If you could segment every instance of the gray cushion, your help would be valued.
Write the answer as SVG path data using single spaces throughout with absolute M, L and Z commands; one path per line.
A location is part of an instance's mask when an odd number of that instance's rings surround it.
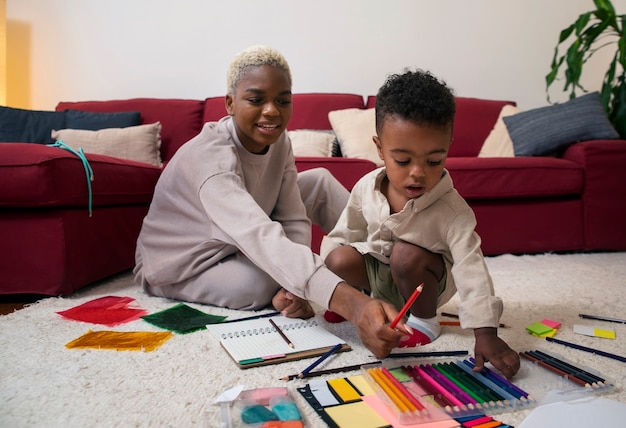
M 557 104 L 526 111 L 509 116 L 503 118 L 514 146 L 515 156 L 524 156 L 543 155 L 568 146 L 577 142 L 596 139 L 616 139 L 620 137 L 611 124 L 602 106 L 598 92 L 592 92 L 561 104 Z
M 54 141 L 51 136 L 52 129 L 62 129 L 65 124 L 65 112 L 45 111 L 29 110 L 0 106 L 0 142 L 23 142 L 43 144 L 52 144 Z
M 76 110 L 66 110 L 66 128 L 71 129 L 91 130 L 94 131 L 110 128 L 123 128 L 141 125 L 141 119 L 140 112 L 121 112 L 105 113 L 91 112 Z

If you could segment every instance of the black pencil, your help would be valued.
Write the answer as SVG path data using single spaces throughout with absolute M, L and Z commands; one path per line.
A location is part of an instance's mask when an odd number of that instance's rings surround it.
M 293 374 L 279 379 L 287 381 L 295 379 L 316 377 L 328 374 L 334 374 L 339 373 L 356 370 L 360 370 L 362 366 L 368 364 L 372 364 L 381 361 L 373 361 L 369 362 L 347 366 L 325 369 L 324 370 L 312 371 L 305 373 L 300 376 L 300 374 Z
M 441 315 L 447 317 L 458 319 L 459 319 L 459 316 L 456 314 L 449 313 L 445 312 L 442 312 Z M 499 328 L 510 328 L 510 327 L 502 323 L 499 323 Z
M 610 353 L 596 349 L 587 347 L 573 343 L 557 339 L 546 337 L 546 341 L 557 343 L 569 347 L 594 354 L 613 359 L 623 362 L 626 362 L 626 357 Z
M 626 324 L 626 320 L 622 319 L 608 317 L 591 315 L 583 314 L 579 314 L 580 318 L 596 320 L 610 322 Z

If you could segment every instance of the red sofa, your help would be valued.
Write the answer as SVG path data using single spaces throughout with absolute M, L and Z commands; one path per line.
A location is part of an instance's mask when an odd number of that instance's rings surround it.
M 83 164 L 73 154 L 58 148 L 26 143 L 0 143 L 0 273 L 0 294 L 66 295 L 86 285 L 133 267 L 135 243 L 160 173 L 160 167 L 96 154 L 87 154 L 96 178 L 93 184 L 93 216 L 89 216 L 87 208 L 88 195 Z M 477 154 L 506 102 L 458 97 L 454 139 L 446 165 L 460 194 L 466 198 L 475 211 L 485 254 L 612 250 L 626 250 L 626 201 L 623 185 L 626 181 L 626 140 L 595 140 L 573 144 L 559 157 L 478 158 Z M 225 114 L 223 96 L 204 100 L 140 99 L 59 103 L 55 110 L 74 109 L 95 112 L 140 111 L 143 123 L 161 122 L 161 156 L 166 163 L 181 145 L 198 133 L 205 122 L 217 120 Z M 293 98 L 294 113 L 289 129 L 331 130 L 327 112 L 334 110 L 373 107 L 376 99 L 352 94 L 295 94 Z M 298 170 L 320 167 L 328 168 L 349 190 L 364 173 L 376 168 L 371 161 L 328 156 L 328 158 L 296 158 Z M 312 248 L 317 251 L 322 234 L 315 228 Z

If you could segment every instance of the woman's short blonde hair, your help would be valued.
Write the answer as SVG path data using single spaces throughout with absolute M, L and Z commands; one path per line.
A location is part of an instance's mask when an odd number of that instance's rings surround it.
M 291 85 L 292 79 L 290 69 L 286 59 L 276 50 L 268 46 L 257 45 L 248 48 L 238 53 L 230 64 L 227 74 L 227 94 L 233 95 L 237 85 L 245 73 L 249 68 L 267 65 L 283 70 L 287 75 Z

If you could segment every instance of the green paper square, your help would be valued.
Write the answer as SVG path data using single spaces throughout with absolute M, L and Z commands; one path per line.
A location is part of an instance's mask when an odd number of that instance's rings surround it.
M 207 324 L 212 324 L 221 322 L 227 317 L 208 314 L 193 308 L 183 303 L 181 303 L 159 312 L 141 317 L 147 322 L 158 327 L 173 331 L 179 334 L 185 334 L 201 330 L 205 330 Z
M 540 335 L 547 333 L 553 330 L 552 328 L 540 322 L 536 322 L 532 324 L 525 327 L 528 332 Z

